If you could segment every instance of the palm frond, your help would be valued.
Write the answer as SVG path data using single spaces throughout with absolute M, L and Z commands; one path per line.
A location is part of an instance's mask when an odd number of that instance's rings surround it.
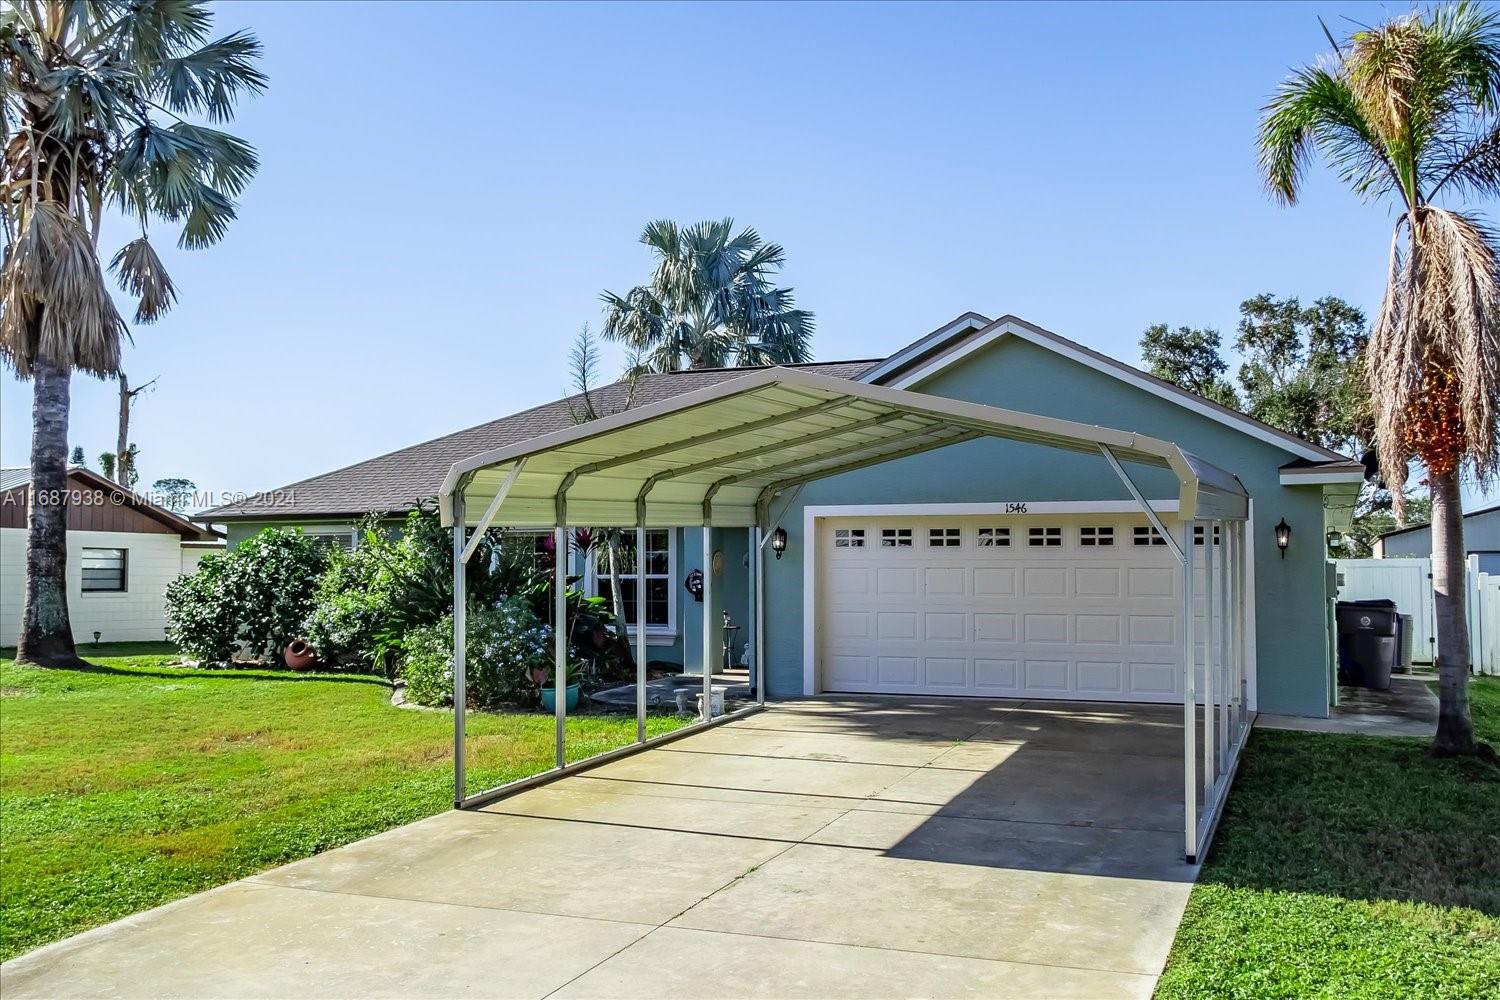
M 0 278 L 0 355 L 22 379 L 29 376 L 38 358 L 101 376 L 113 375 L 119 368 L 121 335 L 126 331 L 107 290 L 91 237 L 80 221 L 55 202 L 42 202 L 33 207 L 8 252 Z
M 1260 168 L 1271 195 L 1284 204 L 1296 204 L 1302 179 L 1315 151 L 1323 153 L 1340 176 L 1366 199 L 1382 196 L 1398 185 L 1398 175 L 1379 135 L 1365 118 L 1355 94 L 1345 79 L 1326 67 L 1310 67 L 1298 71 L 1282 85 L 1264 109 L 1258 144 Z
M 235 101 L 244 94 L 262 92 L 268 84 L 268 79 L 255 64 L 263 52 L 259 41 L 247 32 L 236 32 L 189 52 L 163 58 L 156 67 L 164 104 L 173 111 L 184 113 L 203 113 L 211 121 L 220 122 L 232 117 Z
M 110 268 L 116 275 L 123 289 L 138 299 L 135 323 L 151 323 L 158 319 L 170 309 L 176 298 L 175 288 L 160 259 L 146 237 L 142 236 L 122 246 L 111 261 Z

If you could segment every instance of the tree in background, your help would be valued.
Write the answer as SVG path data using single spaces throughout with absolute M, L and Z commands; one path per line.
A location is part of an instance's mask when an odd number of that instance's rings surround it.
M 184 120 L 186 115 L 227 122 L 239 97 L 263 89 L 267 81 L 256 65 L 262 48 L 252 35 L 240 31 L 212 41 L 209 4 L 180 0 L 170 3 L 13 3 L 0 8 L 0 102 L 3 106 L 3 159 L 0 163 L 0 214 L 7 247 L 0 279 L 0 355 L 19 377 L 34 379 L 31 478 L 36 494 L 58 501 L 36 503 L 30 514 L 26 562 L 26 587 L 17 660 L 48 665 L 78 665 L 67 607 L 65 491 L 70 382 L 74 369 L 101 377 L 118 376 L 124 322 L 113 305 L 97 245 L 106 211 L 117 211 L 138 223 L 141 234 L 115 253 L 109 264 L 124 290 L 137 300 L 135 322 L 149 323 L 168 311 L 177 294 L 147 234 L 152 219 L 182 224 L 178 245 L 193 250 L 218 242 L 235 216 L 234 201 L 258 166 L 252 147 L 230 134 Z
M 1206 328 L 1198 329 L 1182 326 L 1174 329 L 1165 324 L 1159 323 L 1148 328 L 1140 340 L 1142 356 L 1151 374 L 1223 405 L 1238 408 L 1239 401 L 1232 385 L 1224 377 L 1229 367 L 1221 355 L 1221 338 L 1218 331 Z
M 102 473 L 106 478 L 111 479 L 128 489 L 133 487 L 139 480 L 139 473 L 136 467 L 139 454 L 139 448 L 133 443 L 126 448 L 121 461 L 121 455 L 114 452 L 102 452 L 98 457 Z
M 189 479 L 180 477 L 168 477 L 155 480 L 152 484 L 152 491 L 157 501 L 169 509 L 180 513 L 186 510 L 192 501 L 193 495 L 197 488 L 196 483 Z
M 732 218 L 681 227 L 668 219 L 648 223 L 640 241 L 651 249 L 657 263 L 650 282 L 621 295 L 606 291 L 601 296 L 606 306 L 604 338 L 625 343 L 639 354 L 643 370 L 662 372 L 704 368 L 808 362 L 814 322 L 812 313 L 796 308 L 792 289 L 776 287 L 772 281 L 785 262 L 785 251 L 780 245 L 764 243 L 755 230 L 747 228 L 734 235 Z
M 81 446 L 74 446 L 70 455 L 69 464 L 76 467 L 86 467 L 86 460 L 84 450 Z
M 1329 295 L 1304 308 L 1296 297 L 1278 298 L 1264 293 L 1243 301 L 1235 348 L 1245 357 L 1238 373 L 1248 415 L 1334 451 L 1357 456 L 1371 439 L 1371 422 L 1363 374 L 1363 352 L 1368 339 L 1363 312 L 1339 298 Z
M 1466 467 L 1482 485 L 1493 481 L 1500 461 L 1500 269 L 1493 232 L 1474 216 L 1442 206 L 1447 200 L 1500 195 L 1500 22 L 1494 12 L 1464 1 L 1395 18 L 1336 43 L 1333 58 L 1294 72 L 1264 109 L 1259 140 L 1261 168 L 1272 196 L 1289 206 L 1297 201 L 1307 165 L 1318 154 L 1366 201 L 1391 201 L 1396 208 L 1384 301 L 1369 340 L 1367 375 L 1379 465 L 1401 515 L 1409 464 L 1414 457 L 1424 465 L 1432 499 L 1432 571 L 1439 652 L 1440 714 L 1432 750 L 1443 755 L 1480 753 L 1469 712 L 1467 686 L 1470 671 L 1459 473 Z

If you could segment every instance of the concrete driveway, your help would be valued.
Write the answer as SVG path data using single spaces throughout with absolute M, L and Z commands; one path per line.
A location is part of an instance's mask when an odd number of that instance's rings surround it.
M 1148 997 L 1164 964 L 1196 871 L 1181 862 L 1181 710 L 1070 703 L 825 699 L 776 706 L 767 711 L 470 812 L 450 812 L 118 922 L 19 958 L 0 968 L 5 997 L 81 996 L 911 997 Z

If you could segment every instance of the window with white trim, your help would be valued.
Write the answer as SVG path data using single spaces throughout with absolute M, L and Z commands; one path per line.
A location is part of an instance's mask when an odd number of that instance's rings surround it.
M 865 529 L 848 528 L 846 529 L 834 529 L 834 546 L 840 548 L 853 548 L 865 546 Z
M 1081 546 L 1090 547 L 1100 547 L 1111 546 L 1115 544 L 1114 530 L 1113 526 L 1082 526 L 1080 530 L 1079 542 Z
M 1195 525 L 1194 530 L 1194 544 L 1200 546 L 1204 544 L 1204 525 Z M 1219 527 L 1214 525 L 1213 541 L 1215 545 L 1220 544 L 1221 540 Z
M 337 548 L 349 553 L 357 547 L 358 529 L 352 526 L 313 525 L 301 527 L 302 533 L 310 539 L 315 549 L 325 555 Z
M 1008 547 L 1011 543 L 1009 527 L 980 527 L 977 532 L 977 546 L 982 547 Z
M 953 527 L 936 528 L 929 528 L 928 537 L 928 547 L 961 547 L 961 528 Z
M 123 548 L 87 548 L 82 548 L 82 573 L 81 588 L 83 593 L 122 593 L 127 591 L 127 574 L 128 550 Z
M 1032 547 L 1060 547 L 1062 543 L 1061 527 L 1031 527 L 1028 531 L 1028 545 Z
M 675 631 L 675 594 L 671 585 L 675 555 L 673 543 L 675 532 L 668 529 L 646 531 L 645 612 L 648 633 L 671 633 Z M 635 532 L 626 530 L 618 554 L 618 571 L 626 620 L 631 630 L 635 630 L 637 619 L 637 600 L 640 588 L 636 571 Z M 600 544 L 595 549 L 590 567 L 594 594 L 612 601 L 607 546 Z
M 1152 545 L 1161 546 L 1166 546 L 1165 539 L 1159 534 L 1153 526 L 1134 526 L 1133 531 L 1133 545 L 1138 546 L 1148 546 Z
M 883 528 L 881 532 L 881 547 L 912 547 L 912 530 L 908 528 Z

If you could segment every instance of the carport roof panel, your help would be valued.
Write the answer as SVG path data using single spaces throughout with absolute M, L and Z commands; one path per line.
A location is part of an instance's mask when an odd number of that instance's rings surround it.
M 463 482 L 469 522 L 473 523 L 508 479 L 513 481 L 491 523 L 518 526 L 549 526 L 555 523 L 555 497 L 564 490 L 570 523 L 633 525 L 643 495 L 650 524 L 701 524 L 705 500 L 710 503 L 715 525 L 754 525 L 756 504 L 765 491 L 987 435 L 1089 454 L 1106 444 L 1121 460 L 1172 469 L 1182 485 L 1182 499 L 1191 504 L 1200 491 L 1244 496 L 1235 478 L 1166 442 L 1129 432 L 774 367 L 457 462 L 444 481 L 440 501 L 445 523 L 451 522 L 452 492 Z

